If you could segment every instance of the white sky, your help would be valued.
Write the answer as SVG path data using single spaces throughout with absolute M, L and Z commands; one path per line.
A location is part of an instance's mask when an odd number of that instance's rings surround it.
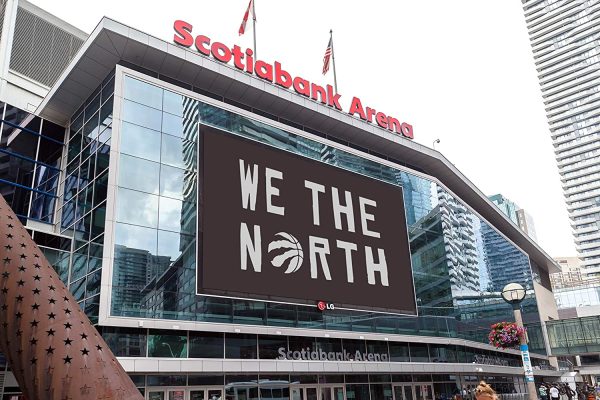
M 497 0 L 361 1 L 300 1 L 256 0 L 258 55 L 267 62 L 280 61 L 288 72 L 322 84 L 333 82 L 331 72 L 325 77 L 321 76 L 322 58 L 329 39 L 329 28 L 333 29 L 339 91 L 342 95 L 342 106 L 346 111 L 353 96 L 360 96 L 364 107 L 369 106 L 414 125 L 415 141 L 428 146 L 438 137 L 442 142 L 435 146 L 487 195 L 501 193 L 527 210 L 534 218 L 539 243 L 552 256 L 568 256 L 576 254 L 567 214 L 520 1 Z M 189 0 L 168 2 L 129 0 L 82 1 L 78 0 L 29 0 L 89 34 L 104 15 L 168 41 L 173 39 L 173 20 L 182 19 L 192 24 L 194 34 L 202 34 L 231 46 L 252 47 L 252 25 L 248 23 L 246 35 L 239 37 L 237 33 L 248 0 L 193 1 Z

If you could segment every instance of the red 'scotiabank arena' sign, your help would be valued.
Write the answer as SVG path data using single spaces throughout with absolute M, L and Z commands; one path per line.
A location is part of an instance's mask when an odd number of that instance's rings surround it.
M 340 102 L 341 94 L 335 93 L 332 85 L 321 86 L 311 82 L 299 76 L 294 77 L 282 68 L 282 64 L 276 61 L 272 64 L 259 60 L 254 60 L 252 50 L 248 48 L 244 52 L 237 44 L 231 48 L 220 42 L 212 42 L 210 38 L 204 35 L 192 36 L 192 30 L 193 26 L 185 21 L 179 20 L 174 22 L 175 33 L 173 39 L 175 43 L 188 48 L 194 45 L 198 52 L 206 56 L 211 56 L 219 62 L 228 63 L 232 61 L 235 68 L 263 79 L 287 89 L 293 89 L 296 93 L 343 112 Z M 370 123 L 375 123 L 382 128 L 401 135 L 409 140 L 414 138 L 412 125 L 369 107 L 363 107 L 361 100 L 355 96 L 352 100 L 347 113 Z

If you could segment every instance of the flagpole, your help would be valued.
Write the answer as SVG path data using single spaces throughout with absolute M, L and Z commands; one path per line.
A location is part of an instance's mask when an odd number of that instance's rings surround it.
M 253 0 L 252 3 L 253 24 L 253 30 L 254 50 L 254 54 L 255 60 L 257 59 L 256 44 L 256 20 L 255 5 L 255 1 L 257 0 Z
M 333 42 L 332 29 L 330 29 L 330 36 L 331 44 L 332 50 L 331 48 L 332 56 L 333 71 L 334 79 L 334 88 L 336 93 L 338 92 L 337 87 L 337 81 L 335 63 L 335 58 L 334 47 Z

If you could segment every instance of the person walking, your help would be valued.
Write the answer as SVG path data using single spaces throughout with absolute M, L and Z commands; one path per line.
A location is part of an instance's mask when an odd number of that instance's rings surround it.
M 550 400 L 559 400 L 560 398 L 560 392 L 555 383 L 550 388 L 549 392 L 550 394 Z
M 485 381 L 481 381 L 475 390 L 475 396 L 476 400 L 498 400 L 498 396 L 491 386 L 486 383 Z
M 571 387 L 569 383 L 565 383 L 565 393 L 568 399 L 568 400 L 572 400 L 576 395 L 576 393 Z

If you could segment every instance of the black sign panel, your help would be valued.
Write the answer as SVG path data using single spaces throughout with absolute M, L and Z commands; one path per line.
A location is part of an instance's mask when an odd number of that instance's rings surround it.
M 343 308 L 416 314 L 416 307 L 402 191 L 400 187 L 369 178 L 314 160 L 208 128 L 203 128 L 201 147 L 199 250 L 201 254 L 197 281 L 199 294 L 244 298 L 313 305 L 322 300 L 335 305 L 335 309 Z M 320 154 L 321 157 L 335 157 L 335 154 Z

